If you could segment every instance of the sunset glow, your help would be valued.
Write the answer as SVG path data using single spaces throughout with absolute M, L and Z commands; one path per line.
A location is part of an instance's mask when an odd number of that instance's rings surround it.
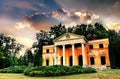
M 107 29 L 113 29 L 117 31 L 119 31 L 120 29 L 120 0 L 99 0 L 49 0 L 25 0 L 1 0 L 0 3 L 1 4 L 0 7 L 0 33 L 2 33 L 13 36 L 19 42 L 25 45 L 26 48 L 28 48 L 32 46 L 32 44 L 35 40 L 35 34 L 40 30 L 49 30 L 50 27 L 58 24 L 61 23 L 65 25 L 67 26 L 65 27 L 73 26 L 83 23 L 87 24 L 91 24 L 97 22 L 103 22 Z M 102 2 L 104 1 L 104 3 Z

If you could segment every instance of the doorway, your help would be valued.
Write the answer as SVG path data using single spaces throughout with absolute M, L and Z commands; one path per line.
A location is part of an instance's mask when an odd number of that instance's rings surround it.
M 69 61 L 69 65 L 72 66 L 73 60 L 72 62 L 73 57 L 71 56 L 70 55 Z
M 82 55 L 79 55 L 78 58 L 78 64 L 79 66 L 83 66 L 83 60 Z

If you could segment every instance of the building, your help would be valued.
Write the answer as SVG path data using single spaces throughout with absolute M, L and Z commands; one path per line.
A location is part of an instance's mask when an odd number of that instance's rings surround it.
M 43 66 L 58 65 L 64 65 L 68 66 L 79 65 L 84 67 L 89 66 L 87 67 L 99 68 L 106 67 L 104 68 L 110 67 L 109 51 L 108 50 L 109 40 L 107 39 L 103 39 L 88 41 L 87 40 L 84 36 L 79 35 L 70 33 L 66 33 L 62 35 L 54 40 L 54 45 L 44 46 L 43 47 Z

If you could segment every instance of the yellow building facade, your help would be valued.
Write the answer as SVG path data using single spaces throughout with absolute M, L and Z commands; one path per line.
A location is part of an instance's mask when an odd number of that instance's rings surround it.
M 109 49 L 108 51 L 109 40 L 107 39 L 103 39 L 88 41 L 87 40 L 84 36 L 79 35 L 70 33 L 66 33 L 62 35 L 54 40 L 52 41 L 54 41 L 54 45 L 43 46 L 43 66 L 57 65 L 61 65 L 70 66 L 79 65 L 85 67 L 92 67 L 97 69 L 98 68 L 110 68 Z

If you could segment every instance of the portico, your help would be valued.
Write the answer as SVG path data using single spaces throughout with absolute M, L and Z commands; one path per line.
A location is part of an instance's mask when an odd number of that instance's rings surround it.
M 54 46 L 55 44 L 54 48 L 54 52 L 55 56 L 54 60 L 55 62 L 54 63 L 55 65 L 62 64 L 60 61 L 60 58 L 64 58 L 62 59 L 61 59 L 63 63 L 63 65 L 70 66 L 70 64 L 72 64 L 72 67 L 74 65 L 78 65 L 78 58 L 77 60 L 78 56 L 77 53 L 79 52 L 76 51 L 74 50 L 77 49 L 80 50 L 79 53 L 81 52 L 83 62 L 83 66 L 86 66 L 87 64 L 87 58 L 85 49 L 84 45 L 86 44 L 86 40 L 83 36 L 71 34 L 65 34 L 63 35 L 61 37 L 60 36 L 58 40 L 58 38 L 54 40 Z M 60 56 L 60 51 L 62 51 L 62 52 Z M 70 58 L 71 56 L 71 60 Z M 71 61 L 72 63 L 70 63 Z M 79 46 L 79 49 L 78 48 Z

